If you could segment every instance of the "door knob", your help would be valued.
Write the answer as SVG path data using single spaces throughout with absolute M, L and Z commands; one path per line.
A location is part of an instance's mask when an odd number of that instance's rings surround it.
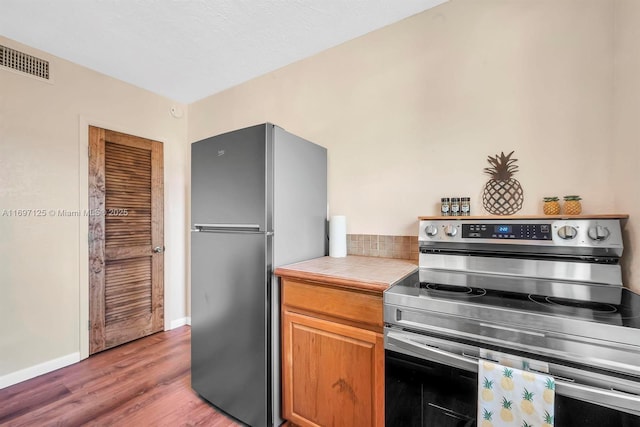
M 158 246 L 153 249 L 154 254 L 155 253 L 162 253 L 164 249 L 163 247 Z

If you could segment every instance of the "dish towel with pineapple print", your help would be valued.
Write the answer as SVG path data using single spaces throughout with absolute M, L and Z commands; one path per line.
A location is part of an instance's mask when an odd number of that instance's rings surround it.
M 522 370 L 486 361 L 481 359 L 479 363 L 478 376 L 478 427 L 498 427 L 502 426 L 523 427 L 553 427 L 554 412 L 555 384 L 553 378 L 547 375 Z

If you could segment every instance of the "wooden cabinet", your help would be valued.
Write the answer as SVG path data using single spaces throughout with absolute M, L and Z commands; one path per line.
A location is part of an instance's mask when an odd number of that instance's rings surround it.
M 300 426 L 384 426 L 384 350 L 383 339 L 382 292 L 335 286 L 328 282 L 313 282 L 282 277 L 282 321 L 283 417 Z

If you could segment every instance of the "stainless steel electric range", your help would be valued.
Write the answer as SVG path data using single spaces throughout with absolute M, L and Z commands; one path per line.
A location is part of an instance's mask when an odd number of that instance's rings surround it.
M 623 287 L 619 262 L 623 249 L 621 222 L 625 217 L 613 215 L 589 218 L 518 217 L 500 218 L 461 217 L 449 219 L 421 217 L 419 229 L 419 271 L 391 287 L 384 296 L 386 377 L 386 426 L 476 426 L 478 360 L 501 361 L 507 356 L 526 359 L 530 370 L 548 373 L 556 379 L 555 426 L 640 426 L 640 296 Z

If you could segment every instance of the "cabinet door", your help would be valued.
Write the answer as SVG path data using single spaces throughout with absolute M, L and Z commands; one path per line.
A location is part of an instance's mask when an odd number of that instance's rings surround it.
M 382 334 L 291 312 L 284 309 L 283 316 L 283 417 L 300 426 L 346 427 L 363 426 L 384 426 L 384 350 Z

